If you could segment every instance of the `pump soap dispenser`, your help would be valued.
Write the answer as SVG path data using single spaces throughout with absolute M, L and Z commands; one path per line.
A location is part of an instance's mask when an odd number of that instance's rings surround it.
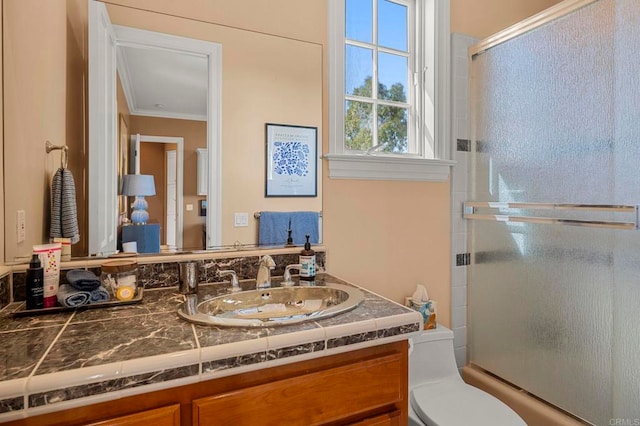
M 300 254 L 299 259 L 299 263 L 301 264 L 300 275 L 300 279 L 306 281 L 314 281 L 316 273 L 316 257 L 315 252 L 311 249 L 311 245 L 309 241 L 310 236 L 306 234 L 306 241 L 303 249 Z
M 44 270 L 41 264 L 39 256 L 37 254 L 33 254 L 29 264 L 29 267 L 26 272 L 26 309 L 40 309 L 44 308 Z

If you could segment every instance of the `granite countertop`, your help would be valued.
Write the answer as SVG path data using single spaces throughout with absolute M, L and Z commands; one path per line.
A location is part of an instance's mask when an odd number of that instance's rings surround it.
M 61 410 L 225 376 L 405 339 L 412 333 L 420 329 L 418 313 L 363 289 L 366 298 L 357 308 L 334 317 L 289 325 L 260 328 L 217 327 L 196 325 L 179 318 L 176 312 L 184 298 L 175 287 L 145 290 L 142 302 L 137 304 L 16 318 L 11 314 L 21 307 L 21 303 L 10 304 L 0 312 L 0 367 L 0 422 Z M 213 295 L 229 293 L 229 283 L 200 285 L 200 292 Z M 353 285 L 327 274 L 317 276 L 317 286 L 329 282 Z

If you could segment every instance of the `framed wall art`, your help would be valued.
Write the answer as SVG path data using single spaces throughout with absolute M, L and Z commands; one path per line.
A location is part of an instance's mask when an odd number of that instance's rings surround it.
M 266 123 L 266 164 L 265 197 L 317 197 L 317 127 L 312 127 Z

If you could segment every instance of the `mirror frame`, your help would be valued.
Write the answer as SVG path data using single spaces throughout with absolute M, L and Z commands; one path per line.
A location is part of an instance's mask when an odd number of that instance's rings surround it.
M 217 43 L 126 27 L 111 25 L 106 5 L 98 0 L 89 0 L 89 8 L 89 178 L 88 205 L 89 255 L 107 255 L 116 252 L 118 222 L 117 195 L 117 172 L 116 168 L 117 144 L 112 142 L 117 140 L 116 72 L 116 46 L 160 49 L 198 56 L 206 59 L 208 66 L 207 126 L 208 170 L 207 184 L 206 249 L 221 246 L 222 140 L 221 120 L 222 116 L 222 46 Z

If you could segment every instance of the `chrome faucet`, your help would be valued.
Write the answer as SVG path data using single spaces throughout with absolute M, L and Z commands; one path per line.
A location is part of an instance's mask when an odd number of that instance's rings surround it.
M 271 288 L 271 270 L 275 268 L 276 264 L 270 255 L 264 255 L 260 260 L 257 274 L 256 283 L 256 289 Z
M 300 271 L 303 265 L 299 264 L 291 264 L 286 266 L 283 279 L 282 286 L 287 287 L 295 285 L 295 283 L 292 279 L 291 273 L 291 269 L 294 269 Z
M 238 292 L 242 291 L 238 281 L 237 275 L 235 271 L 236 270 L 218 270 L 217 274 L 219 278 L 220 277 L 231 276 L 230 280 L 232 287 L 231 291 L 234 292 Z

